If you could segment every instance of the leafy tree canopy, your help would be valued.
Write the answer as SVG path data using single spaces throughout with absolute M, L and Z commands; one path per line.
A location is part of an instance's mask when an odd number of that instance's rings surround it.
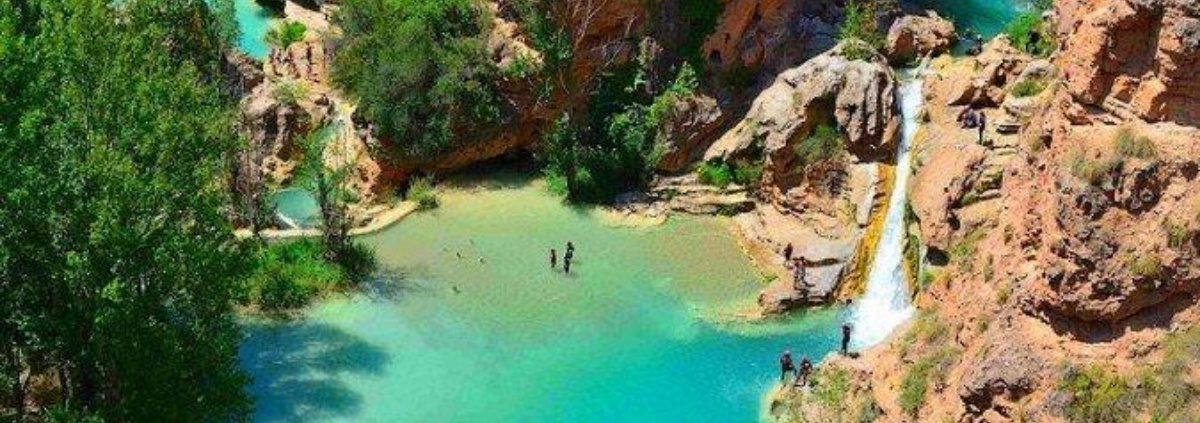
M 40 374 L 58 374 L 63 402 L 49 418 L 75 420 L 208 422 L 244 420 L 250 404 L 242 389 L 247 380 L 235 364 L 238 333 L 230 308 L 248 268 L 222 208 L 228 203 L 222 181 L 235 144 L 230 101 L 220 93 L 220 56 L 230 41 L 228 1 L 194 0 L 126 0 L 114 5 L 102 0 L 27 0 L 0 3 L 0 97 L 5 109 L 0 115 L 0 187 L 0 325 L 0 373 L 9 376 L 26 368 Z M 2 397 L 18 403 L 27 388 L 10 376 Z

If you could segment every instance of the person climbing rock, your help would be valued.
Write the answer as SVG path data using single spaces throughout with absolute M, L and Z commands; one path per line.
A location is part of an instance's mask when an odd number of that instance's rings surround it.
M 979 133 L 978 141 L 980 144 L 984 144 L 984 139 L 985 131 L 987 123 L 987 118 L 985 113 L 982 110 L 978 112 L 978 135 Z
M 803 291 L 805 287 L 806 269 L 807 262 L 803 257 L 799 257 L 795 262 L 796 263 L 793 269 L 793 288 L 797 291 Z
M 789 242 L 784 248 L 782 252 L 785 262 L 790 261 L 792 257 L 794 250 L 793 244 Z
M 788 373 L 792 373 L 794 378 L 796 377 L 796 369 L 792 359 L 790 350 L 785 350 L 782 354 L 780 358 L 781 373 L 780 380 L 781 384 L 785 382 Z
M 850 341 L 852 328 L 849 322 L 842 324 L 842 331 L 841 352 L 844 356 L 850 354 L 848 349 Z
M 813 364 L 807 356 L 803 356 L 801 361 L 800 370 L 800 375 L 799 386 L 803 387 L 807 387 L 809 382 L 810 377 L 813 370 Z
M 557 253 L 555 249 L 550 249 L 549 256 L 550 265 L 553 270 L 557 267 Z

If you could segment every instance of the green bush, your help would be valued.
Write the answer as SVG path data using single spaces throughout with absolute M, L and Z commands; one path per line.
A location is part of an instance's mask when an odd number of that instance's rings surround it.
M 977 243 L 987 235 L 987 231 L 983 228 L 978 228 L 969 233 L 960 240 L 952 245 L 948 251 L 952 260 L 965 260 L 971 258 L 975 252 Z
M 589 203 L 607 203 L 620 193 L 644 187 L 650 178 L 662 152 L 658 131 L 679 98 L 689 95 L 700 85 L 694 68 L 686 64 L 681 67 L 675 80 L 660 92 L 654 93 L 647 89 L 645 69 L 637 67 L 645 60 L 637 62 L 610 70 L 601 75 L 590 97 L 587 119 L 576 120 L 565 114 L 556 121 L 543 136 L 537 156 L 544 167 L 545 174 L 564 180 L 569 199 Z
M 1043 92 L 1048 85 L 1047 82 L 1037 78 L 1026 78 L 1016 83 L 1010 89 L 1011 94 L 1016 97 L 1026 97 L 1035 96 Z
M 1134 410 L 1136 401 L 1127 382 L 1118 374 L 1110 372 L 1098 365 L 1093 365 L 1080 370 L 1069 371 L 1060 388 L 1072 395 L 1066 407 L 1066 418 L 1073 423 L 1123 423 L 1128 421 Z
M 920 276 L 918 282 L 919 286 L 922 290 L 926 289 L 931 286 L 936 279 L 937 274 L 931 269 L 927 268 L 921 271 Z
M 879 4 L 874 0 L 851 0 L 846 2 L 844 12 L 844 18 L 838 29 L 838 39 L 846 44 L 843 52 L 849 60 L 864 60 L 871 57 L 885 46 L 886 36 L 878 25 Z
M 270 44 L 280 49 L 286 49 L 291 45 L 304 39 L 307 29 L 303 23 L 295 21 L 285 21 L 272 27 L 265 35 L 265 41 Z
M 735 162 L 733 167 L 734 179 L 739 185 L 756 185 L 762 178 L 763 172 L 763 168 L 761 164 L 754 164 L 738 161 L 740 162 Z
M 1193 231 L 1189 230 L 1187 226 L 1172 223 L 1168 221 L 1164 221 L 1163 226 L 1167 233 L 1169 247 L 1177 249 L 1183 248 L 1192 238 L 1195 234 Z
M 439 201 L 433 185 L 432 178 L 428 177 L 421 177 L 415 179 L 411 184 L 406 194 L 406 200 L 417 203 L 419 209 L 431 209 L 439 206 Z
M 1054 30 L 1042 18 L 1043 9 L 1035 8 L 1016 17 L 1005 29 L 1009 39 L 1015 47 L 1025 52 L 1042 57 L 1048 56 L 1055 48 Z
M 273 84 L 272 96 L 281 104 L 290 105 L 296 105 L 302 99 L 306 98 L 308 94 L 308 87 L 303 81 L 299 81 L 291 78 L 282 78 Z
M 1155 157 L 1157 152 L 1153 141 L 1146 137 L 1142 136 L 1137 136 L 1131 129 L 1125 128 L 1120 130 L 1114 140 L 1114 151 L 1121 157 L 1130 157 L 1142 159 L 1147 159 Z
M 503 75 L 489 56 L 486 45 L 491 23 L 480 2 L 471 0 L 346 0 L 332 19 L 344 30 L 332 66 L 332 78 L 336 86 L 357 100 L 364 115 L 377 126 L 382 136 L 396 141 L 396 154 L 406 157 L 422 157 L 443 154 L 460 145 L 496 129 L 502 117 L 497 84 Z
M 249 279 L 250 301 L 268 312 L 274 312 L 299 308 L 308 304 L 319 293 L 330 289 L 347 280 L 346 275 L 340 267 L 324 260 L 322 245 L 315 239 L 303 239 L 296 241 L 284 242 L 268 245 L 259 252 L 256 270 Z
M 1151 255 L 1139 255 L 1128 258 L 1125 264 L 1128 270 L 1133 274 L 1146 279 L 1156 279 L 1162 276 L 1163 268 L 1161 261 L 1158 257 Z
M 701 50 L 706 37 L 714 32 L 718 19 L 724 8 L 724 3 L 719 0 L 681 0 L 678 7 L 682 14 L 683 33 L 685 38 L 681 47 L 683 58 L 694 67 L 698 69 L 704 69 L 705 59 Z
M 931 384 L 936 383 L 942 383 L 951 366 L 957 361 L 961 352 L 953 346 L 940 347 L 915 361 L 905 371 L 901 379 L 900 394 L 898 401 L 903 411 L 910 416 L 916 416 L 925 403 L 927 393 Z
M 797 158 L 801 167 L 805 167 L 840 156 L 846 151 L 846 140 L 838 127 L 827 125 L 819 125 L 810 136 L 800 143 L 796 148 Z
M 721 160 L 717 159 L 702 163 L 697 171 L 698 177 L 698 181 L 703 184 L 715 186 L 722 188 L 726 187 L 734 181 L 734 177 L 732 168 Z
M 1116 160 L 1102 159 L 1090 159 L 1081 151 L 1075 151 L 1070 158 L 1068 166 L 1071 174 L 1095 186 L 1103 184 L 1109 177 L 1112 171 L 1120 166 L 1120 161 Z

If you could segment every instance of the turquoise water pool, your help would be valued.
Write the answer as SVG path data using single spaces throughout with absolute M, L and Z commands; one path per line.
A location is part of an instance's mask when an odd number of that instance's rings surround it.
M 274 19 L 272 14 L 257 4 L 255 0 L 234 0 L 236 16 L 240 30 L 239 47 L 250 56 L 259 59 L 266 58 L 270 50 L 264 38 L 271 26 Z
M 312 192 L 301 188 L 287 188 L 279 191 L 272 196 L 272 207 L 276 212 L 302 228 L 309 228 L 317 226 L 320 222 L 320 210 L 318 202 Z
M 1010 21 L 1023 12 L 1031 8 L 1032 0 L 915 0 L 916 4 L 929 9 L 936 10 L 939 14 L 952 20 L 959 34 L 965 34 L 965 29 L 969 28 L 982 35 L 985 39 L 989 39 L 1003 31 Z
M 497 182 L 488 187 L 466 186 L 441 195 L 442 208 L 413 215 L 384 232 L 360 240 L 376 248 L 385 277 L 369 285 L 362 294 L 332 298 L 308 310 L 301 321 L 249 323 L 240 361 L 254 379 L 250 392 L 257 398 L 256 422 L 312 421 L 321 422 L 757 422 L 761 397 L 777 378 L 777 356 L 786 347 L 796 354 L 819 358 L 836 346 L 843 310 L 824 310 L 769 324 L 728 323 L 728 316 L 750 304 L 762 284 L 762 277 L 746 258 L 723 222 L 714 219 L 678 218 L 658 227 L 618 227 L 606 216 L 566 206 L 532 182 L 517 180 Z M 572 276 L 547 268 L 547 249 L 561 247 L 569 239 L 578 246 Z

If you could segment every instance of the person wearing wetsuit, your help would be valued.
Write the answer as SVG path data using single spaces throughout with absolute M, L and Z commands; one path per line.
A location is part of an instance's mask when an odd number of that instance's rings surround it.
M 849 351 L 848 350 L 851 334 L 852 329 L 850 323 L 844 323 L 842 326 L 842 330 L 841 353 L 844 355 L 848 355 Z
M 808 386 L 809 379 L 813 370 L 813 364 L 807 356 L 803 356 L 800 367 L 800 386 L 804 387 Z
M 780 380 L 781 384 L 785 382 L 787 374 L 792 373 L 794 378 L 796 375 L 796 369 L 792 359 L 790 350 L 785 350 L 782 354 L 780 358 L 781 373 Z

